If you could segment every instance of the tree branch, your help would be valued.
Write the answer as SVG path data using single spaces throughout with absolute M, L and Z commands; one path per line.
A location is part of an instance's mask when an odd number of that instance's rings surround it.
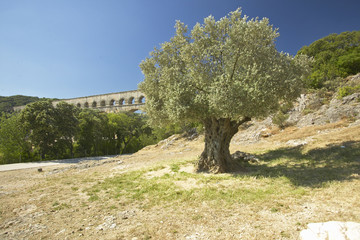
M 234 77 L 235 70 L 238 60 L 240 56 L 240 48 L 239 50 L 238 48 L 237 53 L 236 59 L 234 64 L 232 73 L 230 78 L 231 82 L 233 79 L 233 75 Z

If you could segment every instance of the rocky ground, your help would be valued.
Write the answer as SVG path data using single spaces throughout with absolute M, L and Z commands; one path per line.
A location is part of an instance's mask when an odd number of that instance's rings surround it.
M 149 146 L 134 154 L 97 161 L 84 161 L 77 164 L 43 167 L 43 172 L 38 172 L 37 168 L 0 172 L 0 239 L 223 239 L 298 239 L 300 231 L 306 229 L 308 223 L 333 221 L 360 222 L 360 203 L 359 199 L 360 181 L 360 159 L 357 154 L 360 150 L 360 107 L 359 94 L 354 94 L 341 99 L 334 96 L 324 104 L 318 105 L 314 96 L 304 95 L 290 112 L 287 127 L 281 130 L 268 119 L 252 122 L 240 130 L 231 143 L 231 152 L 241 151 L 253 154 L 259 161 L 248 162 L 244 172 L 218 175 L 193 173 L 193 164 L 203 147 L 203 136 L 184 137 L 175 135 L 153 146 Z M 342 160 L 343 165 L 336 165 L 337 158 Z M 171 187 L 162 189 L 162 185 Z

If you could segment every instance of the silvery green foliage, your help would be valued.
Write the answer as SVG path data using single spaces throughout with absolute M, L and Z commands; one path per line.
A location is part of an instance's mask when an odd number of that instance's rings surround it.
M 290 101 L 296 98 L 300 92 L 303 78 L 309 71 L 309 59 L 304 56 L 293 57 L 276 50 L 274 42 L 279 35 L 266 18 L 249 20 L 247 16 L 241 16 L 241 10 L 239 9 L 216 22 L 212 15 L 204 19 L 204 24 L 196 24 L 190 33 L 185 25 L 179 21 L 175 22 L 176 34 L 170 41 L 162 44 L 160 48 L 156 48 L 150 53 L 150 57 L 141 62 L 140 66 L 145 77 L 139 88 L 146 96 L 146 103 L 145 110 L 155 124 L 170 122 L 193 120 L 200 121 L 210 118 L 229 118 L 235 121 L 241 117 L 260 117 L 265 116 L 277 109 L 281 100 Z

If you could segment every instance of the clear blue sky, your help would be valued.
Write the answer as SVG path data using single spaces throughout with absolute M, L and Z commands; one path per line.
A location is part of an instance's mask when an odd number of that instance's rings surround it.
M 278 50 L 287 52 L 293 55 L 303 46 L 308 44 L 331 33 L 360 30 L 360 0 L 354 0 L 225 0 L 30 0 L 0 0 L 0 96 L 23 95 L 56 98 L 70 98 L 138 89 L 137 85 L 144 79 L 138 64 L 148 56 L 152 49 L 173 36 L 175 21 L 180 20 L 191 28 L 198 22 L 202 22 L 205 17 L 213 15 L 217 20 L 240 7 L 243 9 L 243 13 L 251 17 L 268 17 L 274 26 L 279 29 L 280 36 L 276 42 Z

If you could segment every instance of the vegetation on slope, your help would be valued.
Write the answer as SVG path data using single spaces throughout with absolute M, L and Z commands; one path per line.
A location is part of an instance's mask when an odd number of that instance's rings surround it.
M 324 87 L 330 88 L 334 85 L 338 87 L 337 76 L 342 78 L 347 76 L 356 74 L 360 72 L 360 31 L 354 31 L 352 32 L 345 32 L 338 34 L 333 33 L 312 43 L 308 46 L 302 47 L 298 52 L 298 54 L 304 54 L 314 58 L 314 62 L 311 75 L 306 82 L 307 87 L 318 89 Z

